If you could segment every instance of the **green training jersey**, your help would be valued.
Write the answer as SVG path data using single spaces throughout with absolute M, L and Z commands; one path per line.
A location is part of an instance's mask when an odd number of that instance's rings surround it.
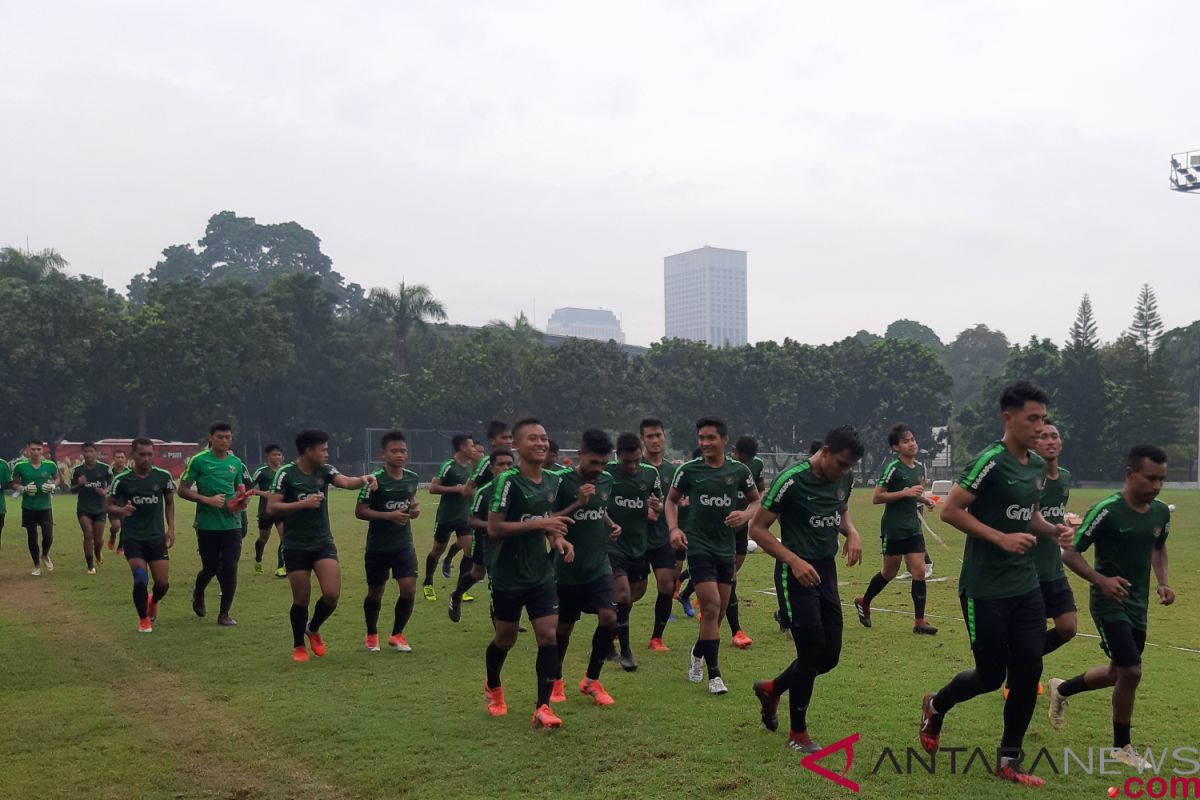
M 476 490 L 472 503 L 472 508 L 471 512 L 474 518 L 481 521 L 486 525 L 493 494 L 494 481 L 489 481 Z M 489 539 L 485 528 L 481 531 L 473 529 L 473 533 L 478 534 L 477 546 L 482 547 L 482 551 L 485 569 L 490 573 L 495 549 L 494 545 Z
M 650 496 L 662 496 L 661 480 L 657 469 L 645 463 L 640 464 L 632 476 L 626 473 L 619 462 L 613 461 L 605 469 L 614 481 L 607 509 L 608 515 L 621 529 L 621 534 L 615 542 L 609 542 L 607 550 L 623 554 L 631 559 L 641 559 L 647 551 L 648 535 L 651 526 L 655 524 L 648 519 Z
M 436 517 L 436 524 L 451 523 L 458 523 L 468 518 L 470 504 L 466 495 L 462 494 L 440 494 Z M 443 485 L 448 487 L 463 486 L 470 480 L 470 465 L 461 465 L 453 458 L 443 462 L 436 475 L 436 479 Z
M 325 464 L 311 473 L 304 473 L 294 461 L 282 466 L 275 476 L 270 493 L 281 495 L 284 502 L 296 502 L 318 493 L 323 499 L 317 508 L 296 510 L 284 517 L 283 544 L 285 550 L 316 550 L 333 541 L 328 514 L 328 487 L 340 472 L 331 465 Z
M 822 481 L 814 472 L 810 461 L 804 460 L 783 471 L 772 484 L 762 502 L 763 508 L 778 516 L 782 544 L 802 559 L 809 561 L 836 557 L 839 547 L 839 532 L 853 485 L 853 475 L 851 470 L 837 482 Z
M 474 482 L 477 487 L 483 482 L 490 482 L 491 476 L 490 470 L 491 464 L 491 457 L 489 454 L 477 462 L 470 476 L 470 480 Z
M 107 504 L 107 489 L 113 478 L 110 467 L 105 463 L 98 461 L 90 468 L 81 462 L 73 468 L 70 481 L 71 491 L 77 493 L 77 516 L 105 514 Z M 81 486 L 77 482 L 81 477 L 85 480 Z
M 420 478 L 413 470 L 404 469 L 400 478 L 394 478 L 384 469 L 378 469 L 373 473 L 379 483 L 373 492 L 368 485 L 361 488 L 357 499 L 357 503 L 366 503 L 372 511 L 408 511 L 415 499 Z M 413 547 L 411 522 L 401 524 L 372 519 L 369 523 L 365 551 L 369 553 L 393 553 Z
M 553 561 L 548 557 L 546 534 L 540 530 L 533 530 L 490 542 L 495 550 L 489 570 L 494 591 L 511 592 L 527 590 L 554 580 Z M 543 471 L 540 482 L 535 483 L 515 467 L 500 474 L 495 480 L 490 512 L 501 515 L 506 522 L 518 522 L 547 517 L 552 514 L 561 478 L 557 475 Z
M 1128 595 L 1123 602 L 1108 600 L 1097 587 L 1091 586 L 1090 607 L 1093 617 L 1100 620 L 1123 621 L 1142 631 L 1146 631 L 1149 590 L 1153 551 L 1164 547 L 1169 534 L 1170 512 L 1167 504 L 1155 499 L 1145 513 L 1139 513 L 1128 505 L 1121 494 L 1117 493 L 1094 505 L 1086 514 L 1074 538 L 1074 548 L 1082 553 L 1095 544 L 1094 569 L 1107 577 L 1121 577 L 1129 581 Z
M 56 481 L 58 477 L 57 467 L 52 461 L 44 460 L 35 467 L 32 462 L 27 460 L 20 460 L 13 466 L 13 478 L 24 487 L 32 485 L 36 487 L 36 492 L 31 494 L 22 492 L 22 508 L 30 510 L 51 510 L 51 499 L 53 490 L 49 492 L 44 491 L 43 485 L 50 481 Z
M 648 522 L 646 552 L 657 549 L 669 543 L 669 531 L 664 512 L 660 514 L 657 520 Z M 667 490 L 671 486 L 676 471 L 676 467 L 665 460 L 657 466 L 649 465 L 659 474 L 660 489 L 664 498 Z M 681 517 L 687 509 L 682 507 L 679 510 Z
M 725 525 L 725 518 L 736 508 L 738 493 L 756 490 L 754 481 L 748 466 L 726 458 L 719 467 L 708 466 L 702 457 L 681 464 L 674 477 L 672 488 L 689 499 L 690 509 L 686 531 L 689 554 L 709 556 L 722 559 L 734 559 L 736 549 L 736 530 Z
M 221 459 L 207 448 L 190 458 L 180 479 L 180 483 L 192 483 L 196 492 L 203 496 L 224 495 L 226 504 L 232 500 L 240 485 L 252 486 L 253 482 L 244 463 L 230 451 Z M 214 531 L 241 530 L 241 514 L 228 509 L 227 505 L 219 508 L 197 503 L 194 526 L 197 530 Z
M 881 536 L 885 545 L 888 540 L 900 540 L 910 538 L 921 533 L 922 529 L 918 498 L 902 498 L 886 503 L 881 521 Z M 917 460 L 910 468 L 900 458 L 892 457 L 885 462 L 878 484 L 887 492 L 899 492 L 914 486 L 925 486 L 925 469 L 923 464 Z
M 0 460 L 0 515 L 6 514 L 6 502 L 7 488 L 13 481 L 13 475 L 11 467 L 6 461 Z
M 1040 512 L 1049 524 L 1065 524 L 1066 506 L 1069 496 L 1070 472 L 1060 467 L 1056 479 L 1047 477 L 1040 501 Z M 1030 552 L 1034 562 L 1039 581 L 1044 582 L 1052 581 L 1065 577 L 1060 548 L 1056 541 L 1039 536 L 1037 542 Z
M 1029 533 L 1033 514 L 1039 505 L 1045 484 L 1045 460 L 1032 451 L 1028 451 L 1028 463 L 1022 463 L 998 440 L 976 455 L 962 473 L 957 484 L 974 496 L 967 510 L 982 523 L 1004 534 Z M 1031 555 L 1009 553 L 998 546 L 972 536 L 966 536 L 959 591 L 970 597 L 980 599 L 1016 597 L 1038 588 L 1038 575 Z
M 263 464 L 256 469 L 251 478 L 251 487 L 269 494 L 277 470 L 268 464 Z M 257 515 L 261 527 L 263 522 L 268 519 L 267 508 L 267 500 L 266 496 L 259 496 Z
M 574 559 L 569 563 L 564 562 L 560 553 L 555 552 L 555 572 L 557 583 L 565 585 L 580 585 L 589 583 L 611 573 L 608 551 L 610 530 L 604 517 L 613 491 L 613 477 L 603 471 L 594 482 L 595 491 L 583 506 L 571 514 L 573 523 L 569 526 L 566 539 L 574 546 Z M 575 468 L 555 472 L 561 481 L 554 505 L 555 511 L 561 511 L 580 499 L 580 490 L 585 481 Z
M 756 490 L 763 491 L 763 479 L 762 477 L 765 465 L 761 458 L 754 456 L 749 463 L 745 464 L 750 471 Z M 749 507 L 749 502 L 744 491 L 739 490 L 737 497 L 736 510 L 744 510 Z M 735 529 L 735 535 L 741 536 L 748 531 L 748 525 Z M 731 461 L 733 456 L 727 456 Z
M 140 476 L 131 469 L 126 470 L 115 478 L 109 488 L 109 495 L 113 505 L 123 507 L 130 502 L 134 505 L 133 515 L 123 517 L 121 532 L 124 539 L 142 542 L 158 540 L 165 536 L 165 496 L 175 491 L 175 482 L 166 470 L 152 466 L 146 476 Z

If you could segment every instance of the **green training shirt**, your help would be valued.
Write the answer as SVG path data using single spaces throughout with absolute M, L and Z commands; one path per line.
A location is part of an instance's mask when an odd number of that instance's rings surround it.
M 546 534 L 540 530 L 531 531 L 489 542 L 495 550 L 489 570 L 493 590 L 505 592 L 523 591 L 554 581 L 553 562 L 548 558 Z M 496 478 L 489 512 L 500 514 L 505 521 L 518 522 L 551 516 L 561 477 L 543 470 L 541 483 L 535 483 L 515 467 L 502 473 Z
M 602 472 L 595 481 L 595 491 L 584 506 L 576 510 L 570 517 L 575 521 L 569 526 L 566 539 L 573 545 L 575 552 L 571 563 L 563 562 L 561 554 L 555 552 L 555 572 L 557 583 L 565 585 L 580 585 L 589 583 L 612 572 L 608 556 L 609 538 L 610 531 L 605 522 L 605 513 L 613 491 L 613 478 L 606 472 Z M 585 482 L 576 469 L 565 469 L 557 472 L 560 483 L 554 506 L 555 511 L 561 511 L 580 499 L 580 488 Z
M 472 503 L 472 514 L 474 518 L 482 521 L 486 524 L 493 495 L 494 481 L 489 481 L 476 490 Z M 478 534 L 477 545 L 482 547 L 482 551 L 485 569 L 491 573 L 495 547 L 488 537 L 486 530 L 478 531 L 473 529 L 473 534 Z
M 320 506 L 314 509 L 300 509 L 284 516 L 283 547 L 287 550 L 318 550 L 324 545 L 333 541 L 328 514 L 328 488 L 334 477 L 341 473 L 332 465 L 326 464 L 309 474 L 304 473 L 294 461 L 282 466 L 274 478 L 271 493 L 281 495 L 284 502 L 297 502 L 317 493 L 323 497 Z
M 1051 524 L 1065 524 L 1066 512 L 1066 504 L 1069 498 L 1070 472 L 1060 466 L 1058 477 L 1053 479 L 1047 477 L 1040 501 L 1040 510 L 1043 517 Z M 1060 548 L 1056 541 L 1043 537 L 1038 537 L 1037 544 L 1030 550 L 1040 582 L 1052 581 L 1065 577 Z
M 656 521 L 648 521 L 646 552 L 655 550 L 669 543 L 669 530 L 667 525 L 664 510 Z M 649 465 L 658 473 L 660 482 L 660 491 L 665 499 L 666 491 L 671 485 L 677 468 L 665 460 L 657 466 Z M 680 507 L 679 512 L 682 518 L 687 509 Z
M 90 469 L 82 462 L 73 468 L 70 481 L 71 490 L 77 494 L 77 516 L 105 514 L 107 489 L 112 480 L 112 472 L 108 464 L 98 461 Z M 76 482 L 82 475 L 86 483 L 78 487 Z
M 756 456 L 745 466 L 750 470 L 756 489 L 762 490 L 762 477 L 765 465 L 762 459 Z M 744 491 L 739 490 L 737 498 L 736 510 L 744 510 L 749 507 L 749 502 Z M 735 530 L 735 534 L 739 536 L 748 531 L 748 524 Z M 733 461 L 734 460 L 731 455 L 726 457 Z
M 109 488 L 109 495 L 113 505 L 122 507 L 131 502 L 134 507 L 134 514 L 122 518 L 121 533 L 125 539 L 142 542 L 154 541 L 165 537 L 165 496 L 175 491 L 175 482 L 166 470 L 152 466 L 147 476 L 139 476 L 130 468 L 116 477 Z
M 269 493 L 277 470 L 268 464 L 263 464 L 257 468 L 251 479 L 253 488 Z M 267 500 L 266 496 L 259 496 L 257 515 L 260 525 L 268 518 L 267 509 Z
M 369 486 L 363 486 L 358 495 L 357 502 L 367 504 L 372 511 L 407 511 L 413 503 L 418 489 L 419 476 L 414 472 L 405 468 L 400 479 L 391 477 L 384 468 L 374 471 L 379 486 L 372 492 Z M 399 524 L 372 519 L 369 523 L 365 551 L 369 553 L 393 553 L 413 547 L 411 523 Z
M 885 504 L 881 522 L 881 535 L 886 549 L 886 541 L 907 539 L 920 534 L 922 530 L 918 498 L 901 498 Z M 915 461 L 912 467 L 907 466 L 900 458 L 891 457 L 884 464 L 878 484 L 887 492 L 899 492 L 914 486 L 923 486 L 925 481 L 925 467 L 920 461 Z
M 440 494 L 435 523 L 440 524 L 449 524 L 458 523 L 467 519 L 469 512 L 469 502 L 467 496 L 462 494 Z M 466 465 L 461 465 L 453 458 L 443 462 L 436 475 L 436 479 L 443 485 L 449 487 L 462 486 L 466 484 L 470 478 L 470 467 Z
M 1032 515 L 1039 505 L 1045 484 L 1046 461 L 1031 450 L 1028 454 L 1028 463 L 1022 463 L 1006 448 L 1002 441 L 997 441 L 980 452 L 967 466 L 957 484 L 975 496 L 967 510 L 979 521 L 1005 534 L 1030 533 Z M 1031 554 L 1011 554 L 998 546 L 972 536 L 966 536 L 959 591 L 972 598 L 985 599 L 1016 597 L 1038 588 L 1038 576 Z
M 1128 595 L 1123 602 L 1112 602 L 1093 585 L 1090 592 L 1090 611 L 1096 620 L 1126 621 L 1133 627 L 1143 631 L 1147 630 L 1147 613 L 1153 551 L 1164 547 L 1169 534 L 1170 512 L 1167 504 L 1155 499 L 1145 513 L 1138 513 L 1128 505 L 1121 494 L 1117 493 L 1094 505 L 1087 513 L 1074 538 L 1074 548 L 1082 553 L 1095 544 L 1094 569 L 1107 577 L 1122 577 L 1129 581 Z
M 762 507 L 778 516 L 782 544 L 805 561 L 836 557 L 839 549 L 839 531 L 853 485 L 852 471 L 836 482 L 822 481 L 814 472 L 810 461 L 804 460 L 783 471 L 771 485 L 762 503 Z
M 180 480 L 194 485 L 195 492 L 203 496 L 225 495 L 226 505 L 233 499 L 238 487 L 244 485 L 249 486 L 253 483 L 243 462 L 231 452 L 220 459 L 207 447 L 189 459 Z M 231 511 L 226 507 L 216 508 L 197 502 L 194 526 L 197 530 L 214 531 L 241 530 L 241 513 Z
M 725 525 L 725 518 L 736 508 L 738 493 L 756 490 L 754 481 L 748 466 L 726 458 L 719 467 L 708 466 L 701 457 L 681 464 L 674 477 L 672 488 L 689 498 L 690 508 L 687 527 L 683 529 L 687 537 L 689 554 L 710 556 L 721 559 L 734 559 L 736 550 L 736 530 Z
M 609 517 L 621 528 L 622 533 L 615 542 L 609 542 L 608 547 L 609 552 L 618 552 L 634 560 L 643 558 L 648 549 L 648 532 L 653 524 L 648 518 L 650 496 L 663 496 L 658 469 L 642 462 L 633 476 L 626 474 L 619 462 L 613 461 L 605 469 L 612 478 L 613 484 L 607 509 Z
M 37 487 L 36 493 L 30 494 L 22 493 L 22 508 L 30 510 L 51 510 L 51 494 L 46 492 L 42 488 L 43 484 L 50 481 L 56 481 L 58 477 L 58 470 L 56 464 L 49 460 L 44 460 L 36 467 L 28 460 L 17 461 L 13 468 L 13 478 L 24 487 L 32 484 Z

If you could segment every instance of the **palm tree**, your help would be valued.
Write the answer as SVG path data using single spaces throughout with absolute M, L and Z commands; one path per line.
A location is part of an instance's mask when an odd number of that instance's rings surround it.
M 378 288 L 372 289 L 367 299 L 368 313 L 374 320 L 388 324 L 392 328 L 393 344 L 393 363 L 397 375 L 405 374 L 407 365 L 407 347 L 410 334 L 417 330 L 425 330 L 430 322 L 440 322 L 446 320 L 447 316 L 444 305 L 434 297 L 426 285 L 407 285 L 402 282 L 395 291 Z
M 12 247 L 0 248 L 0 277 L 12 277 L 21 279 L 31 283 L 37 282 L 61 271 L 66 267 L 68 262 L 54 249 L 46 249 L 36 253 L 23 251 Z

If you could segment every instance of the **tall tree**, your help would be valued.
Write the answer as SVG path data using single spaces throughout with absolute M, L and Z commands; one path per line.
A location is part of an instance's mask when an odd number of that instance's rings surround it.
M 426 331 L 430 322 L 442 322 L 447 316 L 444 305 L 433 296 L 428 287 L 422 284 L 408 285 L 402 282 L 395 291 L 381 288 L 371 289 L 366 304 L 369 317 L 388 326 L 391 331 L 391 346 L 393 367 L 396 375 L 402 375 L 407 371 L 409 339 L 414 333 Z
M 900 319 L 891 323 L 886 330 L 884 337 L 890 339 L 910 339 L 921 343 L 925 345 L 941 358 L 944 354 L 945 346 L 936 333 L 930 328 L 922 323 L 906 319 Z
M 992 330 L 985 325 L 979 324 L 960 333 L 947 349 L 945 363 L 954 383 L 952 398 L 955 408 L 961 409 L 968 401 L 979 393 L 987 380 L 1001 374 L 1008 356 L 1009 342 L 1002 332 Z
M 63 256 L 53 249 L 45 249 L 39 252 L 28 252 L 12 247 L 0 248 L 0 278 L 16 278 L 29 283 L 38 282 L 64 270 L 68 263 Z
M 1064 460 L 1077 478 L 1085 480 L 1101 480 L 1110 472 L 1114 453 L 1105 432 L 1109 425 L 1113 389 L 1107 380 L 1093 308 L 1089 295 L 1084 293 L 1062 354 L 1062 380 L 1056 409 L 1052 409 L 1053 416 L 1063 422 L 1061 433 L 1065 441 Z

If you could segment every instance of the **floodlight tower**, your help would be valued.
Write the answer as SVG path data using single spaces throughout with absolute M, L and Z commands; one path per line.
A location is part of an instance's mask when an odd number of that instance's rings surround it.
M 1170 160 L 1171 168 L 1169 181 L 1171 190 L 1186 193 L 1200 193 L 1200 150 L 1173 154 Z M 1198 434 L 1196 463 L 1197 467 L 1197 483 L 1200 484 L 1200 405 L 1198 405 Z

